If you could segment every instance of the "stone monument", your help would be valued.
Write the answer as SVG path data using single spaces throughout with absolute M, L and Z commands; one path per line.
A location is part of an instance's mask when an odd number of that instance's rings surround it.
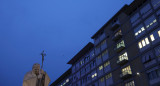
M 33 65 L 32 70 L 32 71 L 27 72 L 25 76 L 24 75 L 23 86 L 48 86 L 50 81 L 50 79 L 46 72 L 41 69 L 40 68 L 40 64 L 37 64 L 37 63 Z
M 44 69 L 42 69 L 43 67 L 44 56 L 46 56 L 46 53 L 45 55 L 44 51 L 41 53 L 42 57 L 42 65 L 40 69 L 40 64 L 36 63 L 33 65 L 32 70 L 32 71 L 27 72 L 24 77 L 23 84 L 23 86 L 48 86 L 50 81 L 50 79 L 46 72 L 42 70 Z

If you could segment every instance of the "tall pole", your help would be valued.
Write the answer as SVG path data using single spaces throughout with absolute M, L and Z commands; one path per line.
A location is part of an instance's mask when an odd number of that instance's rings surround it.
M 47 55 L 44 53 L 44 49 L 41 54 L 42 56 L 42 63 L 40 71 L 40 74 L 43 67 L 44 57 L 45 56 Z M 41 86 L 41 82 L 43 77 L 43 74 L 41 80 L 40 78 L 39 86 Z M 43 85 L 42 84 L 42 86 L 43 86 Z
M 44 49 L 41 54 L 42 56 L 42 61 L 41 70 L 43 68 L 44 56 L 46 56 L 45 52 L 44 54 Z

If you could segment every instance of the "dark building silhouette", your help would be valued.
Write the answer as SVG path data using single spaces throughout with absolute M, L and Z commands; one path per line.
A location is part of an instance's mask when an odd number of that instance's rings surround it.
M 116 14 L 91 37 L 94 41 L 94 44 L 89 43 L 77 54 L 67 63 L 72 65 L 71 69 L 72 69 L 69 79 L 71 81 L 70 85 L 62 84 L 64 83 L 59 83 L 55 85 L 50 85 L 53 86 L 160 86 L 160 0 L 134 0 L 130 5 L 126 5 L 121 8 Z

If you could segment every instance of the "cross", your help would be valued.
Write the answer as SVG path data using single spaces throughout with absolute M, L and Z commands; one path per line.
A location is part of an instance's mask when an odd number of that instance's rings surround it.
M 46 56 L 45 52 L 44 54 L 44 49 L 41 54 L 42 56 L 42 63 L 41 70 L 43 67 L 44 56 Z

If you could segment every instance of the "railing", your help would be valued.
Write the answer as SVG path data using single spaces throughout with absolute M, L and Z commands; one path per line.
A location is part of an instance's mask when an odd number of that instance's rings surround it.
M 122 65 L 128 62 L 128 57 L 126 56 L 125 58 L 124 56 L 122 60 L 119 60 L 118 59 L 117 64 Z
M 121 75 L 120 73 L 120 78 L 125 79 L 131 77 L 132 73 L 131 70 L 127 70 L 129 71 L 123 71 Z

